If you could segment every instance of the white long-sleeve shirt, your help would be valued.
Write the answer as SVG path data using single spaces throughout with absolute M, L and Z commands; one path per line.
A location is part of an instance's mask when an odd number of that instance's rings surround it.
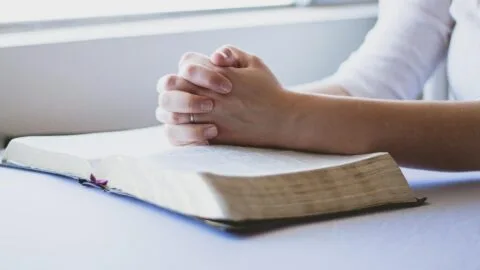
M 331 77 L 332 81 L 342 86 L 353 96 L 390 99 L 416 99 L 423 89 L 425 83 L 437 66 L 443 59 L 447 59 L 448 80 L 455 98 L 460 100 L 480 98 L 480 0 L 379 0 L 379 18 L 377 23 L 366 37 L 364 43 L 342 64 L 337 72 Z

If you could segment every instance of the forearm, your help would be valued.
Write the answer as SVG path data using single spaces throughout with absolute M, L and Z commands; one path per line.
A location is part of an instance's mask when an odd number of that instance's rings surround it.
M 293 147 L 298 149 L 347 154 L 353 154 L 382 151 L 389 152 L 403 166 L 448 170 L 467 170 L 480 169 L 480 102 L 401 102 L 322 96 L 301 95 L 295 94 L 295 113 L 287 120 L 295 131 L 295 138 L 291 138 L 289 142 Z
M 313 82 L 299 85 L 289 88 L 290 91 L 298 92 L 298 93 L 321 94 L 330 95 L 345 96 L 349 96 L 349 93 L 343 88 L 341 86 L 335 85 L 330 84 L 324 81 L 317 81 Z

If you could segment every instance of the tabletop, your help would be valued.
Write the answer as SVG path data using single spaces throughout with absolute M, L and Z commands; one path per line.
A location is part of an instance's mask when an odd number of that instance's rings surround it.
M 419 207 L 350 216 L 293 226 L 245 237 L 225 233 L 150 205 L 130 199 L 108 194 L 99 190 L 84 187 L 68 178 L 7 168 L 0 168 L 0 269 L 227 269 L 456 269 L 480 269 L 480 172 L 446 173 L 404 169 L 404 173 L 417 194 L 428 197 L 428 204 Z

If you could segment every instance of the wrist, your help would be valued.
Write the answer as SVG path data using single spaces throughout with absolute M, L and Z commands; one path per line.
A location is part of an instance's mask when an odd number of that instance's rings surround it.
M 278 131 L 277 135 L 278 139 L 278 147 L 283 148 L 301 150 L 308 150 L 312 147 L 306 139 L 313 130 L 306 130 L 304 126 L 308 126 L 307 122 L 309 121 L 308 117 L 308 99 L 310 95 L 302 93 L 287 91 L 283 91 L 283 105 L 280 114 L 281 118 L 278 122 L 279 125 L 277 129 Z
M 357 154 L 371 152 L 373 148 L 372 141 L 373 138 L 372 133 L 376 121 L 369 116 L 358 103 L 362 101 L 348 98 L 331 96 L 289 92 L 286 96 L 289 105 L 285 111 L 283 125 L 281 132 L 282 136 L 281 147 L 298 150 L 340 154 Z

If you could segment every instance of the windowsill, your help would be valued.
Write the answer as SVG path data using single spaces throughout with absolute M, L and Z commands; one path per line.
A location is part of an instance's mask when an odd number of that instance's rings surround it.
M 63 28 L 55 28 L 25 32 L 17 32 L 0 34 L 0 48 L 71 42 L 141 36 L 146 36 L 192 32 L 213 31 L 211 30 L 244 28 L 309 23 L 377 17 L 377 4 L 351 4 L 353 5 L 324 6 L 301 8 L 292 8 L 237 12 L 233 13 L 225 13 L 153 20 L 135 22 L 82 26 Z

